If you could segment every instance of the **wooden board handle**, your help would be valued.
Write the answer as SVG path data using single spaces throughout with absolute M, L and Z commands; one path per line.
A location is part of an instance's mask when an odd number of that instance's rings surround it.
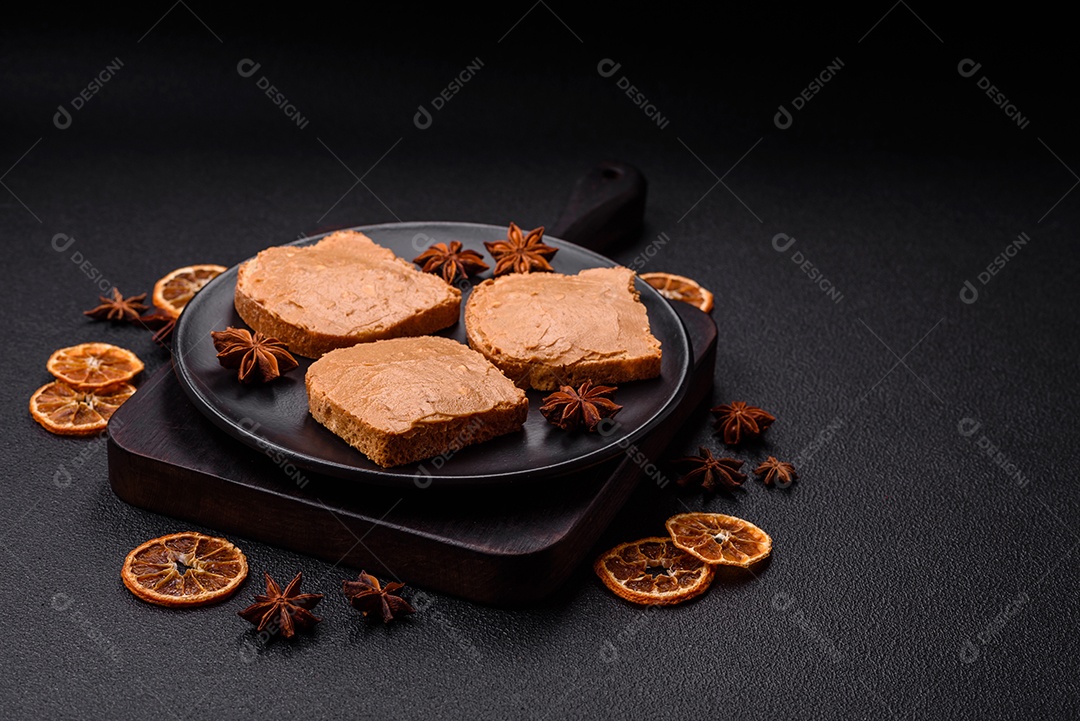
M 550 235 L 600 252 L 635 241 L 643 223 L 647 186 L 645 178 L 635 166 L 616 161 L 604 161 L 579 178 L 558 221 L 546 233 Z

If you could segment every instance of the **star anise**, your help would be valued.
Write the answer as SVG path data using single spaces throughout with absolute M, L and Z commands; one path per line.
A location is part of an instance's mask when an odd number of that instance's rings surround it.
M 132 322 L 138 320 L 140 313 L 149 307 L 140 302 L 146 298 L 146 293 L 124 298 L 117 288 L 113 286 L 111 298 L 99 295 L 100 305 L 90 310 L 84 311 L 84 314 L 96 320 L 108 320 L 114 322 Z
M 298 364 L 282 342 L 275 338 L 264 336 L 260 331 L 253 334 L 249 330 L 230 327 L 223 331 L 213 331 L 211 334 L 220 364 L 224 367 L 238 369 L 239 380 L 244 383 L 268 382 L 282 374 L 296 368 Z
M 771 485 L 774 483 L 781 487 L 786 487 L 798 478 L 795 468 L 792 464 L 780 461 L 774 457 L 770 456 L 754 470 L 754 475 L 763 476 L 761 479 L 766 485 Z
M 583 426 L 589 431 L 594 431 L 602 418 L 613 418 L 622 407 L 609 398 L 618 388 L 611 386 L 594 386 L 587 379 L 577 390 L 570 386 L 561 386 L 559 390 L 544 397 L 540 411 L 549 422 L 564 430 L 573 430 Z
M 141 316 L 136 321 L 146 329 L 155 331 L 152 339 L 157 343 L 161 345 L 167 345 L 170 340 L 178 318 L 164 311 L 156 310 L 155 312 Z
M 690 470 L 677 480 L 678 485 L 685 486 L 699 484 L 706 490 L 710 492 L 715 492 L 720 484 L 729 488 L 739 487 L 748 476 L 739 472 L 745 461 L 728 458 L 715 458 L 710 450 L 704 447 L 699 447 L 699 456 L 693 456 L 677 459 L 675 463 L 688 466 Z
M 716 416 L 715 430 L 722 435 L 725 443 L 729 445 L 738 445 L 741 441 L 757 437 L 771 426 L 776 418 L 760 408 L 753 406 L 741 401 L 735 401 L 729 404 L 723 404 L 710 409 Z
M 544 226 L 533 229 L 526 234 L 514 223 L 510 222 L 507 240 L 483 243 L 496 261 L 494 275 L 498 276 L 511 272 L 527 273 L 535 270 L 544 271 L 554 271 L 548 261 L 554 256 L 558 249 L 542 243 Z
M 267 572 L 265 575 L 267 590 L 266 594 L 256 594 L 254 604 L 238 612 L 241 617 L 257 626 L 259 632 L 271 626 L 273 634 L 279 630 L 285 638 L 292 638 L 297 631 L 305 631 L 321 620 L 310 612 L 321 600 L 324 594 L 301 594 L 297 592 L 302 578 L 302 572 L 299 572 L 283 591 Z
M 395 594 L 405 586 L 401 582 L 389 582 L 383 587 L 376 577 L 361 571 L 357 581 L 342 581 L 342 589 L 352 606 L 362 612 L 365 617 L 370 613 L 378 611 L 384 624 L 394 620 L 396 614 L 411 614 L 416 611 L 408 602 Z
M 448 283 L 453 283 L 455 279 L 459 277 L 463 278 L 487 270 L 489 266 L 484 262 L 480 253 L 474 250 L 464 250 L 461 241 L 454 240 L 449 243 L 435 243 L 412 261 L 421 266 L 423 271 L 431 273 L 440 273 Z

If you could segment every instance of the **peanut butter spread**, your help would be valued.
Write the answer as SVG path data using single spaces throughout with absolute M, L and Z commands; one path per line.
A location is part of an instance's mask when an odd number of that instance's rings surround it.
M 634 286 L 634 272 L 624 267 L 587 269 L 574 276 L 551 273 L 514 273 L 486 281 L 475 288 L 468 302 L 465 317 L 470 339 L 493 357 L 545 363 L 554 366 L 570 366 L 583 361 L 659 356 L 661 343 L 651 334 L 647 313 Z
M 527 404 L 526 394 L 509 380 L 483 356 L 452 339 L 434 336 L 382 340 L 330 351 L 310 366 L 305 378 L 310 405 L 328 400 L 359 420 L 388 434 L 400 434 L 426 423 L 436 423 L 450 419 L 483 415 L 489 411 Z
M 285 323 L 317 333 L 336 336 L 369 335 L 395 326 L 420 312 L 445 303 L 460 301 L 460 291 L 434 275 L 424 273 L 358 231 L 338 231 L 309 246 L 280 246 L 263 250 L 239 269 L 237 290 L 275 314 Z

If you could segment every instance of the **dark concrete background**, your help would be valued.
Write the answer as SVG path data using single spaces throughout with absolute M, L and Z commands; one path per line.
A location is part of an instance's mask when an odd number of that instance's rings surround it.
M 4 502 L 0 515 L 0 593 L 6 612 L 0 718 L 418 717 L 518 718 L 1074 718 L 1077 713 L 1077 388 L 1076 144 L 1073 137 L 1075 53 L 1066 17 L 938 10 L 904 3 L 838 10 L 623 8 L 598 18 L 552 2 L 423 14 L 415 7 L 222 11 L 188 1 L 125 11 L 14 10 L 0 32 L 0 217 L 4 258 Z M 168 360 L 144 332 L 86 321 L 99 290 L 71 254 L 127 293 L 143 292 L 165 271 L 194 262 L 237 263 L 264 247 L 329 227 L 400 220 L 552 223 L 578 174 L 607 156 L 635 163 L 651 182 L 646 229 L 637 243 L 611 254 L 629 264 L 663 233 L 669 238 L 645 267 L 691 275 L 716 292 L 721 342 L 713 403 L 745 398 L 779 417 L 765 444 L 736 454 L 753 465 L 769 453 L 798 463 L 801 479 L 784 491 L 749 481 L 736 493 L 711 497 L 643 487 L 597 548 L 662 531 L 662 520 L 687 506 L 745 516 L 773 534 L 775 557 L 753 574 L 727 574 L 699 601 L 662 611 L 634 608 L 604 591 L 586 566 L 543 607 L 504 611 L 414 590 L 421 614 L 391 628 L 365 624 L 336 597 L 347 570 L 240 538 L 254 575 L 238 597 L 215 608 L 180 613 L 141 604 L 121 586 L 117 570 L 130 547 L 186 525 L 124 505 L 108 490 L 103 443 L 51 437 L 28 418 L 26 399 L 48 379 L 43 363 L 54 348 L 95 339 L 130 347 L 154 369 Z M 283 580 L 303 569 L 308 590 L 327 593 L 316 632 L 293 643 L 261 643 L 234 613 L 248 602 L 263 569 Z M 843 66 L 782 131 L 772 117 L 838 57 Z M 413 116 L 478 57 L 483 65 L 422 130 Z M 117 58 L 120 68 L 60 130 L 53 116 Z M 703 412 L 669 452 L 673 458 L 715 443 Z M 299 129 L 257 86 L 265 75 L 308 121 Z M 1020 128 L 977 85 L 986 76 L 1029 121 Z M 668 120 L 661 129 L 617 87 L 623 76 Z M 1029 238 L 985 284 L 977 278 L 1022 232 Z M 843 297 L 831 298 L 806 275 L 812 266 Z M 244 58 L 261 64 L 250 79 L 236 72 Z M 63 254 L 51 247 L 60 232 L 76 240 Z M 605 58 L 622 64 L 609 79 L 596 70 Z M 982 65 L 969 79 L 957 70 L 967 57 Z M 966 280 L 980 293 L 973 304 L 960 300 Z

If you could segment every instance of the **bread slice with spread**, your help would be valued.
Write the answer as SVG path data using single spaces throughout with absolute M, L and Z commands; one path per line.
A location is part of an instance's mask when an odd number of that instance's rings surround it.
M 337 231 L 308 246 L 284 245 L 263 250 L 239 268 L 234 302 L 238 314 L 251 328 L 283 341 L 292 353 L 315 359 L 330 350 L 373 340 L 428 334 L 453 325 L 459 319 L 461 292 L 437 276 L 423 272 L 358 231 Z
M 384 340 L 331 351 L 312 364 L 305 375 L 310 411 L 315 419 L 380 466 L 391 467 L 458 452 L 461 448 L 521 429 L 528 415 L 527 395 L 481 355 L 451 338 L 429 336 Z
M 563 385 L 577 386 L 587 380 L 597 383 L 619 383 L 656 377 L 661 373 L 661 344 L 651 333 L 647 311 L 634 285 L 635 273 L 624 267 L 586 269 L 575 275 L 552 273 L 513 273 L 485 281 L 474 288 L 464 311 L 468 342 L 521 387 L 552 391 Z

